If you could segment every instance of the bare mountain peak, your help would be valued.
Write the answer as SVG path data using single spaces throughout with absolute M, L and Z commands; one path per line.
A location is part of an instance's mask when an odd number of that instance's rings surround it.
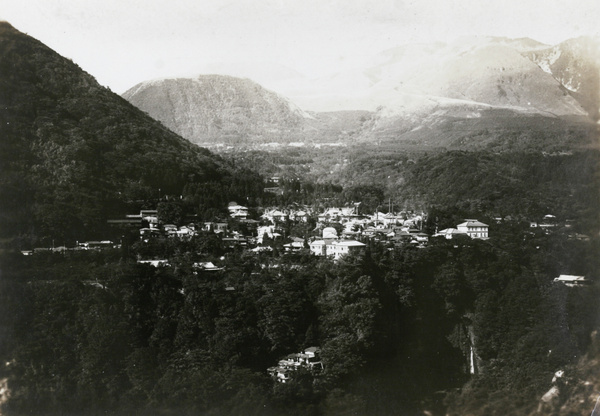
M 306 127 L 305 123 L 313 117 L 284 97 L 263 87 L 250 79 L 216 74 L 206 74 L 188 78 L 171 78 L 147 81 L 139 84 L 124 93 L 123 97 L 146 112 L 172 130 L 195 143 L 206 143 L 225 139 L 233 142 L 250 138 L 257 140 L 273 140 L 283 135 L 301 135 Z

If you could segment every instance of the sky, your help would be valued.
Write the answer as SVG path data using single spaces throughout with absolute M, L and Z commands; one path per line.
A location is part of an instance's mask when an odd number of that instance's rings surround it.
M 296 72 L 308 77 L 320 77 L 342 70 L 366 66 L 377 52 L 403 44 L 439 41 L 451 41 L 462 36 L 488 36 L 529 37 L 548 44 L 554 44 L 578 36 L 600 36 L 600 1 L 595 0 L 5 0 L 0 0 L 0 19 L 8 21 L 17 29 L 39 40 L 62 55 L 71 59 L 105 86 L 120 94 L 141 81 L 164 77 L 197 75 L 219 63 L 237 64 L 241 72 L 271 69 L 274 76 Z

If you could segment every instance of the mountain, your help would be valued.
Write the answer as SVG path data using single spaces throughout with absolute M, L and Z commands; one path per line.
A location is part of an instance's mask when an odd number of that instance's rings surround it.
M 196 143 L 230 143 L 251 145 L 273 141 L 282 143 L 332 140 L 369 143 L 390 139 L 401 145 L 466 149 L 490 146 L 501 149 L 511 142 L 525 150 L 533 140 L 535 148 L 588 145 L 595 135 L 593 123 L 597 118 L 600 101 L 598 83 L 599 72 L 597 42 L 585 38 L 568 41 L 554 47 L 528 38 L 464 37 L 449 43 L 410 44 L 386 50 L 376 55 L 369 66 L 341 72 L 317 79 L 308 79 L 298 74 L 275 67 L 273 71 L 261 70 L 277 74 L 269 84 L 290 99 L 266 90 L 249 80 L 213 75 L 195 78 L 148 81 L 138 85 L 124 94 L 125 98 L 170 128 Z M 306 113 L 289 102 L 292 101 L 310 112 Z
M 569 40 L 552 47 L 528 52 L 526 56 L 568 89 L 595 121 L 599 119 L 600 91 L 600 47 L 598 42 L 588 36 Z
M 365 142 L 386 140 L 401 144 L 426 148 L 437 147 L 471 149 L 491 147 L 495 149 L 544 149 L 590 145 L 597 136 L 593 122 L 600 101 L 598 84 L 599 68 L 596 49 L 599 45 L 588 39 L 573 40 L 555 47 L 564 52 L 550 52 L 556 49 L 527 38 L 519 39 L 466 37 L 449 44 L 440 43 L 407 45 L 384 51 L 376 57 L 374 65 L 361 73 L 363 82 L 358 82 L 359 75 L 356 71 L 338 76 L 338 81 L 351 74 L 354 78 L 353 101 L 348 100 L 343 102 L 374 111 L 370 121 L 364 124 L 359 138 Z M 333 97 L 318 96 L 316 106 L 321 106 Z M 345 87 L 338 85 L 340 91 Z
M 169 128 L 194 143 L 226 142 L 231 143 L 247 140 L 262 142 L 275 141 L 284 136 L 288 138 L 302 138 L 307 127 L 306 122 L 312 117 L 285 98 L 264 88 L 252 80 L 220 75 L 203 75 L 193 78 L 163 79 L 143 82 L 124 92 L 123 97 Z
M 20 237 L 34 241 L 45 238 L 61 244 L 87 238 L 101 238 L 106 228 L 106 219 L 130 212 L 125 210 L 140 208 L 140 203 L 156 204 L 158 196 L 175 195 L 196 203 L 202 194 L 202 202 L 207 208 L 219 206 L 234 197 L 237 189 L 261 185 L 261 180 L 249 173 L 237 176 L 233 167 L 207 150 L 196 146 L 172 132 L 117 95 L 98 84 L 95 79 L 69 60 L 62 57 L 38 41 L 20 32 L 5 22 L 0 22 L 0 199 L 0 238 Z
M 316 87 L 325 82 L 329 87 L 303 94 L 293 90 L 288 94 L 294 101 L 297 94 L 303 96 L 306 108 L 324 110 L 332 103 L 334 97 L 342 97 L 344 92 L 350 91 L 356 99 L 342 102 L 336 109 L 352 109 L 338 107 L 350 105 L 357 109 L 374 111 L 381 106 L 395 109 L 399 100 L 406 103 L 403 96 L 409 94 L 417 98 L 409 103 L 408 111 L 420 112 L 422 98 L 447 98 L 472 102 L 531 113 L 550 113 L 556 115 L 583 115 L 587 114 L 568 88 L 558 79 L 544 70 L 530 58 L 530 54 L 541 54 L 549 46 L 527 39 L 512 40 L 504 38 L 466 37 L 447 44 L 441 43 L 406 45 L 384 51 L 375 56 L 373 65 L 367 68 L 339 73 L 311 83 Z M 582 61 L 580 71 L 594 69 Z M 314 102 L 309 102 L 311 95 Z

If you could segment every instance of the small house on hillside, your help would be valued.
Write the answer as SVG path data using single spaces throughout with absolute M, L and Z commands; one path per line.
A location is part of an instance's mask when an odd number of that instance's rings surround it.
M 590 281 L 585 278 L 584 276 L 568 275 L 560 275 L 560 276 L 554 279 L 554 282 L 562 283 L 567 286 L 570 287 L 582 286 L 588 284 Z
M 238 203 L 232 202 L 228 205 L 228 209 L 229 213 L 232 218 L 242 219 L 246 219 L 248 215 L 248 208 L 237 204 Z
M 310 347 L 299 353 L 292 353 L 279 360 L 277 367 L 269 367 L 267 371 L 277 382 L 286 383 L 290 378 L 291 373 L 301 368 L 306 368 L 313 372 L 316 372 L 324 368 L 320 359 L 320 347 Z
M 304 247 L 304 242 L 294 241 L 290 242 L 292 243 L 284 244 L 283 246 L 286 252 L 292 252 L 301 251 Z
M 449 228 L 441 230 L 433 235 L 435 237 L 439 237 L 441 236 L 446 238 L 447 239 L 451 239 L 458 236 L 468 236 L 466 232 L 458 230 L 459 229 L 453 228 Z

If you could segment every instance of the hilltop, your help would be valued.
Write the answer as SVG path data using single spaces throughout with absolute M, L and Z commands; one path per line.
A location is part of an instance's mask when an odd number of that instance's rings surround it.
M 69 60 L 59 55 L 40 42 L 20 32 L 5 22 L 0 22 L 0 94 L 2 98 L 0 132 L 0 164 L 1 168 L 0 197 L 2 204 L 0 227 L 3 238 L 19 237 L 31 240 L 46 238 L 62 243 L 101 235 L 110 216 L 132 208 L 141 201 L 154 199 L 168 194 L 197 201 L 201 192 L 212 196 L 202 199 L 206 207 L 218 207 L 239 189 L 237 183 L 253 182 L 260 187 L 260 180 L 250 174 L 236 176 L 233 167 L 220 158 L 180 137 L 117 95 L 98 84 L 94 78 Z
M 312 117 L 283 97 L 264 88 L 251 80 L 221 75 L 201 75 L 195 78 L 160 79 L 140 83 L 124 93 L 123 97 L 169 128 L 194 143 L 210 142 L 215 137 L 228 142 L 251 141 L 277 141 L 282 135 L 292 140 L 302 138 L 307 127 L 306 121 Z

